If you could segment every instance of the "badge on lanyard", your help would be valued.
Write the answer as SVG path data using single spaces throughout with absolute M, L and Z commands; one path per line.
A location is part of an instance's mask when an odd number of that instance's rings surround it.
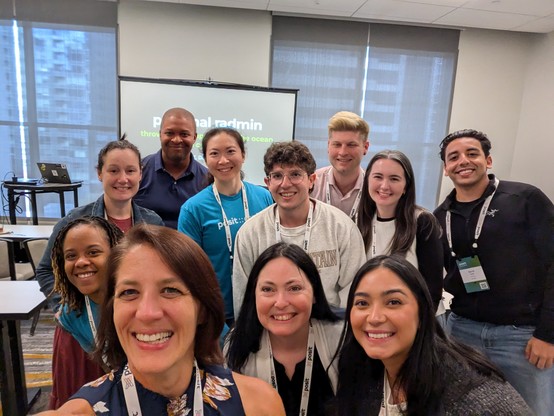
M 479 292 L 489 290 L 490 288 L 479 259 L 477 255 L 462 258 L 456 261 L 458 267 L 467 293 Z

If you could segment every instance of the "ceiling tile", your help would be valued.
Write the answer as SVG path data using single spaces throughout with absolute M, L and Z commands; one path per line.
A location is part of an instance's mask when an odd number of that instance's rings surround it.
M 435 21 L 436 24 L 451 25 L 466 27 L 472 27 L 493 29 L 502 30 L 511 30 L 514 28 L 535 20 L 535 17 L 516 14 L 503 13 L 466 9 L 457 9 L 452 12 Z
M 394 0 L 368 0 L 354 15 L 354 17 L 365 18 L 374 18 L 379 15 L 382 19 L 388 19 L 414 21 L 430 23 L 450 12 L 456 9 L 450 6 L 445 6 L 424 4 Z
M 269 10 L 295 13 L 326 14 L 333 12 L 335 12 L 337 16 L 350 16 L 366 2 L 366 0 L 293 0 L 270 0 L 269 5 Z
M 554 16 L 549 16 L 551 17 L 541 18 L 537 19 L 530 22 L 514 28 L 515 30 L 527 32 L 548 33 L 554 31 Z
M 554 13 L 554 1 L 550 0 L 468 0 L 463 6 L 463 8 L 490 11 L 512 13 L 537 16 L 542 17 Z

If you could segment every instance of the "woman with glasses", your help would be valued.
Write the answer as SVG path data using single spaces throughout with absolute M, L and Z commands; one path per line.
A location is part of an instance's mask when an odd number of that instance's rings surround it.
M 202 141 L 202 153 L 213 184 L 186 201 L 181 208 L 178 223 L 178 230 L 192 238 L 207 254 L 216 272 L 225 304 L 225 316 L 227 324 L 232 324 L 234 317 L 231 275 L 233 266 L 234 244 L 236 233 L 246 220 L 273 203 L 270 193 L 262 187 L 243 181 L 241 168 L 245 160 L 245 148 L 243 139 L 238 131 L 228 128 L 213 128 L 205 134 Z

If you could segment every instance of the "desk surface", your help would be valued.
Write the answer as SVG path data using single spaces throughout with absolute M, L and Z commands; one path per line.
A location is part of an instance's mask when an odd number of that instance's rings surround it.
M 0 232 L 0 238 L 6 239 L 14 241 L 21 241 L 32 238 L 49 238 L 52 233 L 54 225 L 25 225 L 3 224 L 3 232 Z
M 40 307 L 46 304 L 46 299 L 44 295 L 41 291 L 37 281 L 0 281 L 0 320 L 23 320 L 30 319 Z
M 68 184 L 56 183 L 45 183 L 33 184 L 25 183 L 3 182 L 4 186 L 8 189 L 19 190 L 28 190 L 39 191 L 43 190 L 50 191 L 64 190 L 67 191 L 76 189 L 82 186 L 83 182 L 79 181 L 80 182 L 73 182 Z

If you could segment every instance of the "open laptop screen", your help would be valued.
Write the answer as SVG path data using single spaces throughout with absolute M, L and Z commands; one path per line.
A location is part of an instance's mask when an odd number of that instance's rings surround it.
M 52 163 L 38 162 L 37 165 L 42 176 L 43 182 L 48 183 L 68 184 L 72 183 L 67 168 L 66 164 L 56 163 Z

